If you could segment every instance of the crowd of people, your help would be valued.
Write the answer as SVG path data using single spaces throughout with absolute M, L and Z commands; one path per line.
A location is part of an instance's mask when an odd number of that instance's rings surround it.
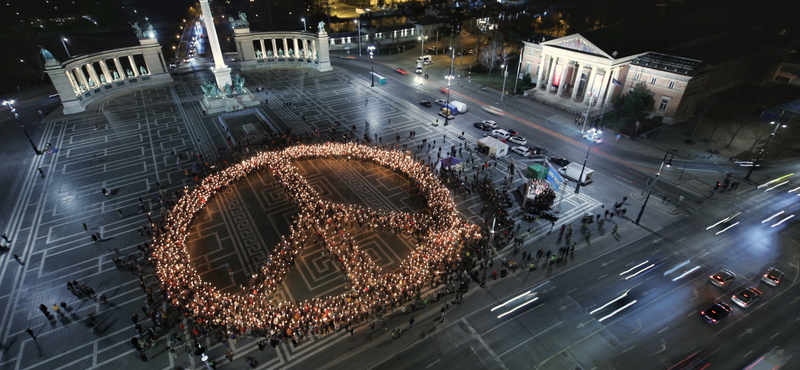
M 150 257 L 167 299 L 172 305 L 181 307 L 198 322 L 280 334 L 290 338 L 295 331 L 321 333 L 323 328 L 350 326 L 371 316 L 414 299 L 425 285 L 457 267 L 460 248 L 481 237 L 479 228 L 458 216 L 453 199 L 448 191 L 428 168 L 399 151 L 351 143 L 326 143 L 314 145 L 301 144 L 278 150 L 263 152 L 241 162 L 211 174 L 192 190 L 184 189 L 185 194 L 174 206 L 168 215 L 164 231 L 155 235 Z M 267 169 L 298 207 L 299 214 L 260 270 L 251 276 L 245 290 L 234 294 L 222 292 L 198 276 L 187 250 L 186 239 L 193 221 L 208 202 L 226 188 L 249 174 Z M 429 202 L 428 213 L 408 214 L 335 203 L 322 199 L 291 163 L 294 159 L 337 158 L 370 162 L 389 168 L 409 179 Z M 348 289 L 346 293 L 336 296 L 319 297 L 301 302 L 273 302 L 271 298 L 278 289 L 304 247 L 317 242 L 321 243 L 327 253 L 344 271 Z M 357 244 L 347 231 L 354 227 L 412 235 L 418 239 L 417 248 L 401 265 L 396 273 L 384 273 Z

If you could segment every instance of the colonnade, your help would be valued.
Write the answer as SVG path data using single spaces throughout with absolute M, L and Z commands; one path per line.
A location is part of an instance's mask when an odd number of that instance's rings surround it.
M 86 91 L 108 84 L 126 79 L 149 75 L 151 70 L 146 60 L 141 54 L 135 55 L 128 54 L 121 56 L 114 56 L 108 59 L 83 60 L 78 63 L 70 63 L 65 71 L 68 80 L 74 91 L 76 96 L 81 94 Z M 137 63 L 135 56 L 139 57 L 141 63 Z M 163 68 L 156 68 L 157 71 Z M 100 71 L 96 70 L 99 66 Z
M 260 48 L 254 45 L 254 53 L 253 57 L 258 58 L 296 58 L 313 60 L 317 60 L 318 56 L 318 41 L 302 38 L 290 37 L 292 38 L 283 37 L 279 38 L 259 38 L 257 41 Z
M 327 71 L 331 70 L 329 55 L 328 34 L 323 30 L 316 33 L 308 32 L 252 32 L 246 27 L 236 27 L 234 31 L 235 44 L 240 61 L 239 65 L 240 69 L 245 70 L 274 66 L 308 66 L 316 68 L 321 71 Z
M 619 79 L 619 74 L 622 67 L 605 65 L 598 63 L 590 63 L 584 60 L 569 58 L 565 56 L 542 52 L 537 77 L 537 86 L 539 90 L 554 92 L 558 96 L 567 97 L 575 102 L 582 102 L 587 105 L 591 102 L 594 105 L 608 103 L 613 94 L 613 88 L 609 89 L 609 85 L 614 78 Z M 558 77 L 558 85 L 554 88 L 554 80 Z

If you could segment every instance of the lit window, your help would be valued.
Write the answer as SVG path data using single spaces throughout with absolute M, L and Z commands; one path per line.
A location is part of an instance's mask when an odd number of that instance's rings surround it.
M 641 76 L 642 75 L 638 73 L 634 75 L 634 81 L 636 81 L 640 80 Z
M 651 85 L 655 85 L 657 80 L 656 78 L 652 78 L 650 82 Z
M 675 82 L 669 82 L 668 88 L 670 89 L 674 89 L 675 86 Z

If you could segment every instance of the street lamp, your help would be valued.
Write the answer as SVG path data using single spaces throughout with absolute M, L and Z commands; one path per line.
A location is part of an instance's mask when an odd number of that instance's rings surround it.
M 584 161 L 581 171 L 577 179 L 577 183 L 575 191 L 576 194 L 579 194 L 582 183 L 582 179 L 588 160 L 589 155 L 594 144 L 595 140 L 590 140 L 589 148 L 588 148 Z M 593 138 L 597 135 L 602 133 L 602 131 L 598 130 L 596 132 L 592 132 L 592 136 Z
M 307 29 L 306 21 L 305 18 L 301 18 L 302 23 L 303 21 L 304 27 L 303 31 L 305 32 Z
M 759 161 L 766 148 L 772 139 L 775 135 L 778 128 L 783 127 L 784 128 L 788 126 L 780 123 L 784 114 L 783 110 L 778 120 L 777 124 L 773 121 L 769 123 L 775 125 L 775 127 L 773 131 L 770 135 L 765 144 L 760 150 L 758 155 L 755 161 L 748 171 L 747 175 L 745 177 L 746 180 L 749 180 L 752 173 L 756 168 L 759 164 Z
M 593 96 L 593 92 L 590 92 L 589 95 L 589 102 L 587 110 L 586 116 L 582 125 L 581 132 L 583 133 L 585 129 L 586 123 L 588 121 L 591 108 L 592 104 Z
M 358 19 L 354 21 L 357 23 L 357 36 L 358 40 L 359 56 L 362 56 L 361 43 L 360 25 L 360 21 Z
M 504 74 L 503 86 L 501 92 L 501 99 L 499 100 L 503 101 L 505 90 L 504 92 L 507 77 L 508 73 L 507 69 L 507 65 L 501 65 L 501 69 L 502 67 L 504 69 L 503 76 Z
M 373 53 L 376 47 L 371 45 L 367 47 L 371 61 L 371 87 L 374 87 L 374 66 Z
M 665 154 L 658 171 L 655 175 L 655 177 L 649 188 L 648 193 L 645 199 L 638 215 L 634 221 L 635 224 L 639 225 L 642 216 L 648 201 L 652 192 L 652 190 L 660 175 L 661 175 L 661 171 L 666 162 L 667 167 L 670 167 L 673 158 L 676 151 L 674 150 L 668 150 Z M 667 156 L 670 156 L 669 161 L 667 161 Z
M 451 85 L 451 82 L 454 77 L 453 74 L 453 67 L 455 54 L 455 50 L 451 45 L 450 49 L 452 50 L 451 63 L 450 70 L 446 78 L 448 81 L 447 96 L 447 100 L 446 105 L 448 110 L 449 109 Z M 445 126 L 449 125 L 449 118 L 450 114 L 448 113 L 445 117 Z
M 19 115 L 16 111 L 16 110 L 13 106 L 13 105 L 15 101 L 13 100 L 6 100 L 2 102 L 2 105 L 7 106 L 5 105 L 9 106 L 11 112 L 14 113 L 16 119 L 29 141 L 32 147 L 37 155 L 41 155 L 42 153 L 40 152 L 22 124 L 19 120 Z
M 68 58 L 72 58 L 71 57 L 70 53 L 65 43 L 68 42 L 68 39 L 61 37 L 61 41 L 63 46 L 64 47 L 66 52 L 67 52 Z
M 426 38 L 427 40 L 427 36 L 419 36 L 418 39 L 419 40 L 422 42 L 421 53 L 421 57 L 424 56 L 424 42 Z

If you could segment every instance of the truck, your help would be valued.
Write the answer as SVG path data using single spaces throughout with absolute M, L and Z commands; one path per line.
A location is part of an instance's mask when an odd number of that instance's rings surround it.
M 457 101 L 451 101 L 450 104 L 451 105 L 455 107 L 459 114 L 463 114 L 467 112 L 467 106 L 465 103 Z
M 588 167 L 584 168 L 582 164 L 574 163 L 569 163 L 566 167 L 562 167 L 559 171 L 561 174 L 568 178 L 581 183 L 582 184 L 586 184 L 590 182 L 594 171 Z M 583 169 L 583 175 L 580 174 Z

